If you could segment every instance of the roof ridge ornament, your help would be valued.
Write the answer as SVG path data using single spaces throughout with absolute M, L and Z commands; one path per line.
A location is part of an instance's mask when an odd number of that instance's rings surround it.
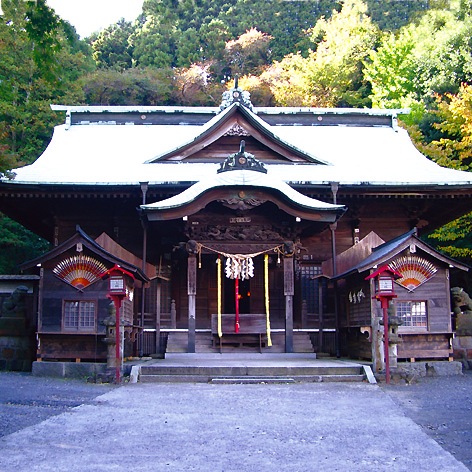
M 253 111 L 253 107 L 252 103 L 250 99 L 250 93 L 241 89 L 238 85 L 238 76 L 236 76 L 234 86 L 231 90 L 223 92 L 222 97 L 222 101 L 220 105 L 220 109 L 221 111 L 229 107 L 234 103 L 238 103 Z
M 267 169 L 265 168 L 263 163 L 256 159 L 254 155 L 245 151 L 245 141 L 241 140 L 240 144 L 240 148 L 239 152 L 231 154 L 221 163 L 220 168 L 216 171 L 219 173 L 235 170 L 250 170 L 259 172 L 263 173 L 267 173 Z

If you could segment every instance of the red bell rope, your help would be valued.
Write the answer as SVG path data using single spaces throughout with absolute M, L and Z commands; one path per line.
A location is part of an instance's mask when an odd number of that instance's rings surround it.
M 239 315 L 239 279 L 235 277 L 235 314 L 236 312 L 235 319 L 235 333 L 239 333 L 239 326 L 240 328 L 239 320 L 240 322 Z

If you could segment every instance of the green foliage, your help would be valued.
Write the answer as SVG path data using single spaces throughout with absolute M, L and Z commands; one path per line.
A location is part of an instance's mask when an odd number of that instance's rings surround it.
M 90 39 L 93 52 L 93 58 L 99 68 L 109 68 L 117 70 L 124 70 L 132 67 L 133 47 L 129 42 L 129 38 L 133 31 L 132 23 L 122 20 L 117 23 L 110 26 Z
M 470 16 L 464 16 L 456 9 L 448 10 L 431 10 L 424 14 L 418 21 L 401 28 L 397 35 L 391 33 L 385 35 L 379 48 L 371 52 L 369 60 L 366 62 L 365 77 L 370 82 L 372 89 L 371 99 L 374 106 L 392 108 L 413 106 L 422 102 L 428 108 L 434 100 L 434 94 L 456 93 L 461 83 L 472 81 L 472 44 L 470 40 L 472 33 L 472 24 Z
M 378 25 L 383 31 L 395 31 L 408 24 L 413 19 L 419 16 L 423 12 L 431 8 L 433 3 L 435 8 L 438 8 L 437 2 L 429 0 L 384 0 L 380 1 L 376 0 L 367 0 L 368 10 L 369 15 L 374 23 Z M 445 4 L 449 4 L 448 0 L 446 0 Z
M 472 259 L 472 212 L 466 215 L 445 225 L 437 230 L 429 234 L 425 239 L 443 253 L 453 258 L 469 263 Z
M 271 89 L 277 103 L 281 105 L 330 107 L 337 106 L 362 106 L 370 104 L 367 99 L 368 91 L 364 82 L 362 68 L 365 60 L 377 41 L 379 32 L 366 13 L 366 5 L 360 0 L 347 0 L 342 3 L 342 8 L 339 12 L 335 11 L 329 19 L 321 18 L 308 33 L 312 40 L 312 49 L 305 58 L 301 53 L 288 55 L 283 60 L 272 65 L 263 75 L 264 80 L 271 83 Z
M 18 273 L 18 269 L 17 264 L 37 257 L 50 249 L 49 243 L 35 235 L 14 221 L 0 213 L 0 255 L 0 274 L 13 274 Z
M 413 131 L 412 136 L 419 150 L 429 156 L 440 165 L 452 168 L 471 171 L 472 167 L 472 86 L 462 85 L 457 95 L 447 94 L 436 98 L 436 108 L 428 113 L 430 129 L 437 132 L 437 134 L 422 132 L 419 126 L 409 128 Z M 440 250 L 452 257 L 460 259 L 470 263 L 472 252 L 472 212 L 432 232 L 428 237 L 429 242 Z M 427 128 L 423 121 L 422 125 Z
M 2 159 L 9 158 L 9 164 L 0 163 L 0 167 L 9 167 L 12 160 L 16 162 L 16 166 L 32 162 L 44 149 L 50 139 L 53 126 L 57 123 L 57 118 L 48 107 L 52 101 L 69 102 L 82 98 L 80 78 L 85 70 L 90 70 L 92 64 L 78 45 L 78 41 L 70 28 L 63 28 L 63 23 L 39 0 L 37 12 L 35 3 L 7 0 L 2 3 L 4 11 L 4 17 L 0 24 L 0 62 L 3 66 L 0 70 L 0 142 Z
M 145 68 L 143 69 L 130 69 L 122 72 L 110 69 L 100 69 L 88 75 L 85 80 L 84 90 L 86 103 L 92 105 L 166 105 L 172 103 L 173 73 L 170 69 L 161 69 Z
M 109 27 L 103 32 L 89 38 L 98 66 L 121 70 L 126 67 L 180 67 L 187 68 L 196 63 L 211 63 L 215 81 L 235 73 L 223 64 L 226 42 L 235 41 L 248 31 L 254 29 L 272 38 L 270 45 L 270 59 L 281 61 L 285 56 L 299 52 L 305 57 L 314 46 L 309 32 L 321 17 L 328 19 L 334 11 L 340 12 L 342 2 L 338 0 L 267 0 L 262 2 L 258 0 L 146 0 L 143 5 L 143 13 L 133 25 L 118 23 Z M 368 10 L 374 23 L 387 30 L 395 30 L 407 23 L 409 19 L 428 7 L 428 0 L 386 0 L 382 2 L 367 0 Z

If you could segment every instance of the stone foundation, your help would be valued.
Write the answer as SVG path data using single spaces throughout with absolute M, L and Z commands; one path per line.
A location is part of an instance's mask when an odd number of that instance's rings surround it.
M 115 370 L 107 368 L 107 363 L 75 362 L 55 362 L 43 361 L 39 362 L 35 361 L 32 366 L 32 374 L 36 376 L 45 377 L 56 377 L 73 378 L 92 379 L 99 378 L 103 379 L 114 378 Z M 125 365 L 122 370 L 124 376 L 129 376 L 131 369 L 131 365 Z
M 423 377 L 434 377 L 445 376 L 462 375 L 462 366 L 461 362 L 453 361 L 452 362 L 446 361 L 423 361 L 421 362 L 408 362 L 398 363 L 398 367 L 394 370 L 391 371 L 391 376 L 406 380 Z
M 32 359 L 32 352 L 31 339 L 29 336 L 13 335 L 8 335 L 0 334 L 0 371 L 20 371 L 27 372 L 31 371 Z
M 463 367 L 466 369 L 472 369 L 472 336 L 458 336 L 456 335 L 453 339 L 453 347 L 454 359 L 462 363 Z

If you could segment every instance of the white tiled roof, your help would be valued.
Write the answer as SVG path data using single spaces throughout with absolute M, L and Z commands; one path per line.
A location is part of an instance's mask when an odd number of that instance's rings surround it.
M 12 183 L 106 185 L 137 185 L 145 180 L 152 185 L 182 182 L 196 182 L 214 177 L 220 164 L 210 163 L 164 162 L 150 163 L 146 162 L 177 148 L 179 144 L 191 141 L 201 133 L 204 127 L 196 125 L 124 125 L 102 124 L 57 125 L 50 144 L 43 154 L 31 165 L 15 170 L 16 176 Z M 472 174 L 440 167 L 417 151 L 405 130 L 386 126 L 271 126 L 270 130 L 282 140 L 327 163 L 327 165 L 295 163 L 266 164 L 268 178 L 292 184 L 325 184 L 333 181 L 345 185 L 428 185 L 453 186 L 472 185 Z
M 200 181 L 181 193 L 165 200 L 147 205 L 143 205 L 140 207 L 147 210 L 156 209 L 168 209 L 178 207 L 196 200 L 206 191 L 213 188 L 220 188 L 230 186 L 248 186 L 267 189 L 273 189 L 278 191 L 300 206 L 311 209 L 322 210 L 330 210 L 343 209 L 342 205 L 335 205 L 317 200 L 304 195 L 294 189 L 284 182 L 273 178 L 270 175 L 255 171 L 247 170 L 234 170 L 216 174 L 212 177 Z

